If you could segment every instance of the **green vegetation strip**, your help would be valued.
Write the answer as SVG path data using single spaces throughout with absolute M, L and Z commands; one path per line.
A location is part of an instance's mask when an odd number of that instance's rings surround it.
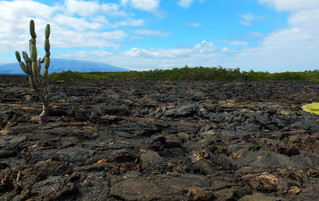
M 319 114 L 319 103 L 317 102 L 315 103 L 307 104 L 302 107 L 303 110 L 310 113 Z
M 116 80 L 184 80 L 200 80 L 223 81 L 234 81 L 257 80 L 297 80 L 319 82 L 319 70 L 299 72 L 286 72 L 278 73 L 260 72 L 256 72 L 252 70 L 248 72 L 244 71 L 241 72 L 239 68 L 233 69 L 228 69 L 221 67 L 197 67 L 191 68 L 186 66 L 182 68 L 176 68 L 168 70 L 160 70 L 140 71 L 118 72 L 96 72 L 84 73 L 69 71 L 65 71 L 61 73 L 53 73 L 49 75 L 49 79 L 57 79 L 62 80 L 73 79 Z

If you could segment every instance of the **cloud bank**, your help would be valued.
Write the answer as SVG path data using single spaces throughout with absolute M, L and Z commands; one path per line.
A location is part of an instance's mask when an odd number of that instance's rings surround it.
M 117 4 L 98 1 L 68 0 L 50 5 L 29 0 L 17 0 L 13 1 L 0 1 L 0 24 L 4 27 L 0 33 L 0 58 L 4 58 L 3 54 L 10 54 L 16 50 L 22 51 L 28 49 L 27 41 L 29 40 L 28 25 L 30 19 L 34 17 L 38 36 L 38 46 L 42 46 L 43 32 L 46 24 L 50 23 L 52 28 L 51 41 L 52 49 L 57 57 L 90 60 L 104 62 L 117 66 L 141 70 L 145 69 L 179 67 L 186 65 L 193 66 L 209 66 L 240 67 L 243 71 L 252 69 L 271 72 L 304 69 L 306 63 L 309 70 L 319 67 L 317 56 L 319 51 L 319 0 L 306 0 L 302 1 L 296 0 L 258 0 L 261 6 L 268 6 L 280 12 L 284 11 L 289 13 L 286 26 L 264 34 L 250 32 L 250 37 L 259 37 L 258 45 L 252 46 L 245 40 L 230 40 L 222 38 L 212 41 L 199 38 L 196 44 L 187 44 L 182 48 L 176 48 L 172 43 L 170 48 L 144 48 L 135 46 L 125 49 L 121 48 L 125 42 L 135 40 L 143 40 L 143 37 L 165 38 L 175 34 L 167 30 L 158 30 L 148 27 L 149 19 L 140 17 L 133 12 L 137 10 L 155 16 L 161 9 L 161 0 L 122 0 Z M 261 22 L 264 17 L 256 15 L 252 12 L 248 12 L 238 17 L 238 23 L 248 27 L 255 23 Z M 191 0 L 176 0 L 176 4 L 184 8 L 190 8 L 195 2 Z M 187 24 L 180 24 L 181 27 L 201 28 L 205 26 L 200 22 L 191 22 Z

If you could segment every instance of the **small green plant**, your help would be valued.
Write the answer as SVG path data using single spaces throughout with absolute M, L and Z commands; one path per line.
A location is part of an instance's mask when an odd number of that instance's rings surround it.
M 307 112 L 317 114 L 319 114 L 319 104 L 318 102 L 316 103 L 307 104 L 303 106 L 302 105 L 302 109 Z
M 44 43 L 45 55 L 43 59 L 39 58 L 38 60 L 37 56 L 36 37 L 34 20 L 30 20 L 30 32 L 31 38 L 29 41 L 30 58 L 25 50 L 22 53 L 25 63 L 21 61 L 20 53 L 16 50 L 16 57 L 19 63 L 22 70 L 28 75 L 29 79 L 30 85 L 35 91 L 38 95 L 40 99 L 43 104 L 42 112 L 39 117 L 39 123 L 45 122 L 48 113 L 49 101 L 47 78 L 48 78 L 48 69 L 50 65 L 50 44 L 49 40 L 50 34 L 50 26 L 48 23 L 45 30 L 45 39 Z M 44 64 L 44 68 L 42 72 L 42 76 L 40 75 L 41 67 L 42 62 Z

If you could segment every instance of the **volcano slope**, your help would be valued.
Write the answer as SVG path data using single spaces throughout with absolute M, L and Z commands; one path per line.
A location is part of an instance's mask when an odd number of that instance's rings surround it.
M 92 81 L 84 80 L 62 81 L 50 80 L 51 107 L 47 123 L 39 124 L 33 118 L 41 112 L 41 104 L 34 92 L 29 88 L 27 77 L 0 77 L 0 200 L 91 200 L 132 201 L 177 200 L 250 201 L 319 200 L 319 116 L 305 112 L 300 108 L 304 104 L 319 100 L 319 83 L 288 81 L 222 82 L 165 81 Z

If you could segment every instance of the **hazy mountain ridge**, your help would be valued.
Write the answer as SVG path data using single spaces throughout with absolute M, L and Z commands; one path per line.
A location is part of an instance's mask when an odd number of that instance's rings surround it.
M 118 72 L 129 71 L 129 69 L 118 67 L 103 63 L 78 60 L 56 59 L 51 59 L 51 64 L 49 69 L 49 73 L 58 72 L 68 71 L 69 70 L 81 72 L 93 72 L 97 71 L 102 72 Z M 0 74 L 24 74 L 20 67 L 18 62 L 13 63 L 5 64 L 0 65 Z

